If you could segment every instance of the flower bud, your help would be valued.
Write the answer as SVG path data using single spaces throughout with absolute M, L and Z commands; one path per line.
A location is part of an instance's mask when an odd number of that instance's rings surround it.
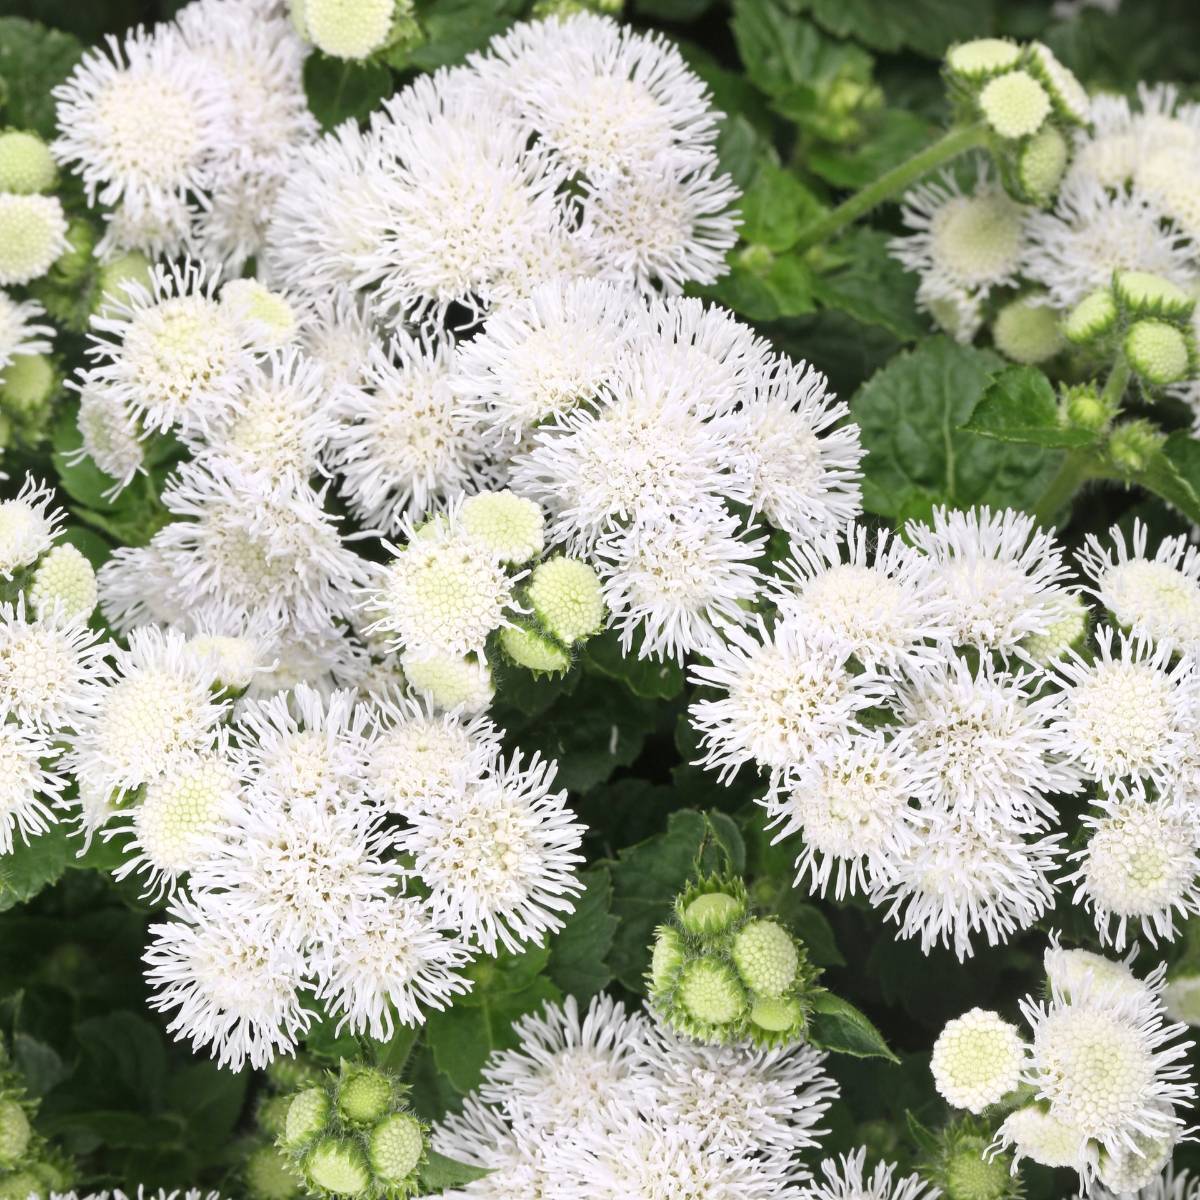
M 516 626 L 504 627 L 500 632 L 499 641 L 502 648 L 513 663 L 533 672 L 546 673 L 566 672 L 571 666 L 571 655 L 556 643 L 534 630 Z
M 686 1013 L 700 1029 L 731 1025 L 743 1015 L 748 1005 L 748 997 L 735 972 L 725 964 L 716 959 L 700 958 L 689 963 L 680 974 L 678 985 L 678 999 Z
M 540 623 L 547 632 L 568 646 L 600 632 L 603 626 L 605 609 L 599 577 L 588 564 L 580 560 L 556 556 L 541 563 L 534 569 L 527 591 L 527 599 Z
M 1113 276 L 1113 290 L 1122 307 L 1135 317 L 1157 317 L 1172 321 L 1186 321 L 1192 314 L 1196 304 L 1195 298 L 1191 296 L 1175 283 L 1163 277 L 1148 272 L 1119 270 Z
M 366 1067 L 350 1069 L 339 1083 L 336 1100 L 337 1109 L 341 1117 L 352 1124 L 361 1125 L 373 1124 L 389 1110 L 393 1097 L 392 1084 L 388 1076 L 379 1071 Z
M 1116 426 L 1109 437 L 1108 452 L 1112 463 L 1124 474 L 1136 474 L 1146 469 L 1165 441 L 1165 436 L 1157 427 L 1145 420 L 1131 420 Z
M 326 1137 L 320 1140 L 305 1157 L 302 1169 L 306 1183 L 315 1189 L 337 1196 L 356 1196 L 366 1191 L 371 1182 L 369 1165 L 362 1147 L 355 1140 Z
M 799 972 L 801 956 L 792 935 L 773 920 L 757 919 L 744 926 L 733 939 L 731 953 L 741 979 L 756 994 L 767 997 L 779 997 L 793 985 Z
M 341 59 L 361 60 L 386 47 L 391 41 L 396 23 L 406 16 L 411 20 L 411 0 L 356 0 L 351 5 L 342 0 L 291 0 L 292 18 L 299 32 L 325 54 Z
M 24 1157 L 32 1138 L 32 1129 L 24 1107 L 15 1099 L 9 1097 L 0 1100 L 0 1169 L 14 1166 Z
M 985 121 L 1002 138 L 1011 140 L 1030 136 L 1040 129 L 1051 111 L 1050 95 L 1040 82 L 1025 70 L 1018 69 L 995 77 L 980 92 L 978 102 Z
M 421 1123 L 409 1113 L 395 1113 L 386 1117 L 375 1125 L 369 1137 L 368 1154 L 372 1171 L 378 1181 L 390 1187 L 397 1187 L 413 1180 L 425 1151 L 425 1134 Z
M 220 304 L 240 320 L 254 325 L 259 332 L 258 343 L 267 348 L 277 348 L 288 344 L 294 337 L 298 325 L 295 311 L 286 298 L 253 279 L 234 279 L 224 285 L 221 291 Z
M 1032 203 L 1045 207 L 1054 199 L 1069 162 L 1070 152 L 1067 139 L 1055 125 L 1047 123 L 1022 146 L 1017 157 L 1016 172 L 1022 195 Z
M 966 81 L 979 81 L 1013 68 L 1021 57 L 1020 47 L 1014 43 L 1000 38 L 979 38 L 952 46 L 946 54 L 945 65 L 949 73 Z
M 87 558 L 74 546 L 68 543 L 60 543 L 49 550 L 41 559 L 34 570 L 28 593 L 31 606 L 35 615 L 41 617 L 48 615 L 58 606 L 67 617 L 87 620 L 95 609 L 98 598 L 98 591 L 95 572 Z
M 1143 319 L 1134 323 L 1126 333 L 1123 345 L 1128 362 L 1144 380 L 1155 385 L 1166 385 L 1184 380 L 1192 375 L 1191 356 L 1187 336 L 1175 326 L 1159 319 Z
M 435 655 L 419 658 L 404 654 L 401 659 L 402 668 L 409 684 L 439 708 L 447 710 L 460 708 L 469 713 L 481 712 L 489 706 L 495 691 L 490 670 L 483 656 L 470 655 L 460 658 L 449 655 Z
M 99 272 L 97 289 L 93 307 L 94 313 L 102 313 L 114 303 L 123 303 L 127 298 L 127 285 L 138 285 L 149 292 L 153 286 L 152 265 L 146 257 L 137 251 L 128 251 L 103 264 Z
M 290 1200 L 301 1195 L 304 1180 L 289 1163 L 284 1155 L 272 1145 L 263 1145 L 255 1148 L 248 1156 L 242 1170 L 245 1192 L 251 1200 Z
M 472 536 L 493 550 L 501 560 L 511 565 L 522 565 L 540 553 L 544 545 L 544 518 L 540 506 L 509 491 L 481 493 L 464 500 L 460 514 L 461 526 Z
M 1037 296 L 1025 296 L 1009 302 L 998 313 L 993 326 L 993 338 L 998 349 L 1013 361 L 1025 364 L 1041 363 L 1052 357 L 1063 348 L 1064 342 L 1056 311 L 1047 305 L 1037 303 Z
M 1024 1043 L 1016 1027 L 1002 1019 L 997 1013 L 975 1008 L 946 1024 L 934 1045 L 931 1066 L 936 1090 L 951 1106 L 979 1114 L 1019 1086 L 1026 1052 Z
M 0 192 L 25 195 L 50 191 L 54 186 L 58 175 L 56 165 L 47 144 L 35 132 L 11 129 L 0 133 Z
M 1105 335 L 1115 327 L 1118 314 L 1116 302 L 1109 289 L 1100 289 L 1084 297 L 1068 314 L 1062 324 L 1062 331 L 1067 340 L 1078 345 L 1089 343 Z
M 297 1093 L 291 1100 L 286 1117 L 282 1143 L 286 1148 L 295 1148 L 307 1144 L 324 1130 L 332 1108 L 325 1087 L 313 1086 Z

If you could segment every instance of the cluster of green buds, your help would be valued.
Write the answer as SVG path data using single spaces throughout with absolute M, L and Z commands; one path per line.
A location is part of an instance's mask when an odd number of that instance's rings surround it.
M 413 0 L 356 0 L 352 4 L 342 0 L 290 0 L 289 7 L 294 26 L 299 34 L 327 56 L 344 60 L 361 61 L 418 44 L 423 36 L 415 15 Z
M 1195 377 L 1200 368 L 1193 319 L 1197 299 L 1168 279 L 1147 272 L 1117 270 L 1109 286 L 1097 290 L 1082 299 L 1063 319 L 1062 330 L 1069 342 L 1112 355 L 1123 353 L 1126 362 L 1144 384 L 1157 388 Z
M 589 638 L 603 630 L 606 611 L 599 576 L 587 562 L 558 554 L 545 559 L 534 568 L 518 595 L 527 613 L 519 624 L 504 627 L 499 633 L 498 642 L 507 659 L 515 665 L 536 673 L 560 673 L 570 669 L 574 652 Z
M 304 1179 L 277 1143 L 285 1131 L 287 1114 L 294 1094 L 299 1090 L 321 1084 L 325 1074 L 314 1062 L 302 1056 L 274 1059 L 266 1072 L 267 1090 L 258 1102 L 255 1113 L 256 1132 L 241 1144 L 241 1181 L 243 1194 L 250 1200 L 294 1200 L 304 1193 Z
M 1021 1177 L 1011 1170 L 1011 1153 L 991 1150 L 995 1132 L 990 1122 L 974 1117 L 964 1117 L 953 1121 L 935 1134 L 910 1121 L 910 1127 L 923 1152 L 920 1175 L 935 1185 L 947 1200 L 1016 1200 L 1022 1193 Z
M 817 970 L 809 963 L 805 948 L 780 921 L 755 914 L 742 879 L 716 875 L 695 881 L 677 896 L 671 921 L 657 930 L 648 978 L 650 1000 L 663 1019 L 681 1032 L 702 1041 L 725 1043 L 748 1037 L 763 1045 L 786 1044 L 801 1040 L 806 1034 Z
M 74 1170 L 70 1160 L 39 1135 L 32 1125 L 38 1105 L 27 1095 L 22 1079 L 10 1064 L 4 1047 L 0 1043 L 0 1200 L 45 1200 L 51 1193 L 69 1192 L 74 1183 Z
M 943 67 L 952 102 L 962 123 L 982 122 L 989 134 L 990 149 L 1007 190 L 1019 201 L 1045 207 L 1052 202 L 1071 159 L 1071 130 L 1088 123 L 1090 107 L 1088 95 L 1078 80 L 1042 42 L 1022 44 L 999 38 L 982 38 L 955 45 L 948 50 Z
M 363 1200 L 397 1200 L 417 1193 L 420 1172 L 426 1158 L 427 1131 L 405 1102 L 407 1089 L 392 1075 L 376 1068 L 342 1062 L 338 1071 L 326 1073 L 319 1081 L 308 1083 L 290 1096 L 277 1144 L 289 1164 L 300 1175 L 305 1193 L 320 1197 L 351 1197 Z

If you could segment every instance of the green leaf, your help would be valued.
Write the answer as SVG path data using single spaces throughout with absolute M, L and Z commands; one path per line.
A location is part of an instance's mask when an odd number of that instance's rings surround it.
M 808 150 L 803 161 L 803 166 L 833 186 L 848 189 L 860 188 L 913 155 L 931 142 L 937 131 L 927 120 L 901 109 L 888 108 L 866 111 L 854 118 L 859 130 L 858 136 L 850 140 L 848 144 L 815 145 Z
M 607 630 L 602 634 L 589 640 L 583 653 L 587 664 L 606 677 L 622 681 L 635 695 L 648 699 L 672 699 L 682 691 L 684 680 L 682 669 L 672 660 L 661 661 L 654 658 L 639 658 L 636 644 L 627 653 L 622 650 L 618 630 Z
M 815 309 L 813 273 L 807 262 L 794 253 L 775 257 L 763 247 L 752 246 L 732 257 L 729 273 L 712 286 L 694 289 L 695 293 L 724 306 L 752 321 L 769 322 L 810 313 Z
M 876 230 L 864 227 L 854 230 L 825 252 L 837 265 L 817 276 L 813 285 L 814 295 L 822 306 L 845 312 L 863 324 L 881 326 L 903 341 L 914 341 L 927 331 L 926 323 L 917 315 L 915 304 L 916 278 L 892 258 L 887 249 L 888 236 Z
M 548 945 L 527 947 L 519 954 L 502 949 L 493 955 L 484 955 L 474 960 L 463 973 L 475 983 L 473 989 L 455 1001 L 458 1005 L 481 1006 L 501 995 L 519 992 L 531 985 L 547 966 L 551 951 Z
M 893 518 L 938 504 L 963 507 L 979 504 L 1028 507 L 1040 496 L 1060 457 L 1055 452 L 984 438 L 961 429 L 1004 364 L 997 354 L 957 344 L 941 335 L 921 342 L 915 349 L 897 356 L 863 385 L 850 406 L 859 425 L 865 451 L 863 497 L 866 510 Z
M 840 37 L 852 37 L 877 50 L 893 52 L 905 48 L 913 49 L 934 58 L 940 57 L 951 42 L 984 36 L 992 27 L 992 5 L 990 0 L 892 0 L 789 0 L 795 8 L 807 11 L 829 32 Z
M 426 1160 L 420 1171 L 420 1189 L 422 1194 L 435 1192 L 450 1188 L 456 1188 L 462 1185 L 484 1177 L 489 1174 L 488 1170 L 454 1160 L 432 1149 L 428 1149 Z
M 1035 366 L 1011 366 L 1002 371 L 990 381 L 969 419 L 961 428 L 967 431 L 1006 442 L 1057 448 L 1075 448 L 1095 444 L 1098 440 L 1097 433 L 1061 425 L 1055 390 L 1046 375 Z
M 861 1058 L 878 1057 L 896 1063 L 900 1061 L 890 1048 L 874 1024 L 852 1004 L 828 991 L 820 990 L 815 994 L 809 1032 L 809 1041 L 820 1048 Z
M 70 837 L 65 824 L 54 824 L 47 832 L 35 836 L 26 843 L 17 837 L 11 852 L 0 857 L 0 913 L 29 900 L 44 888 L 56 882 L 66 870 L 79 844 Z
M 168 1107 L 185 1120 L 189 1143 L 206 1154 L 215 1153 L 228 1143 L 240 1117 L 245 1101 L 249 1072 L 234 1072 L 219 1067 L 212 1060 L 189 1063 L 171 1075 L 167 1092 Z
M 364 120 L 393 90 L 392 74 L 385 65 L 373 63 L 353 63 L 314 52 L 305 60 L 303 78 L 309 107 L 323 129 L 329 130 L 349 119 Z
M 41 1118 L 40 1124 L 44 1132 L 52 1136 L 70 1136 L 77 1139 L 81 1134 L 91 1135 L 100 1145 L 126 1149 L 149 1150 L 178 1141 L 182 1132 L 179 1122 L 163 1116 L 150 1116 L 125 1110 L 90 1110 Z
M 815 219 L 823 210 L 823 205 L 792 173 L 766 159 L 760 164 L 741 201 L 742 226 L 740 233 L 745 242 L 764 246 L 776 254 L 789 250 L 797 242 L 804 227 Z
M 48 140 L 56 135 L 55 101 L 50 91 L 68 76 L 83 53 L 83 45 L 71 34 L 17 17 L 0 17 L 0 95 L 5 100 L 0 115 L 0 126 L 11 126 L 35 131 Z
M 585 883 L 585 892 L 575 900 L 575 912 L 568 918 L 564 927 L 552 941 L 547 974 L 564 992 L 583 1002 L 603 989 L 613 977 L 606 961 L 619 920 L 611 914 L 612 884 L 608 867 L 598 866 L 580 873 L 579 879 Z
M 399 47 L 385 55 L 388 62 L 397 69 L 416 69 L 431 71 L 443 66 L 460 64 L 467 55 L 483 48 L 490 39 L 510 26 L 520 16 L 523 6 L 520 0 L 435 0 L 417 11 L 424 38 L 414 45 Z
M 1185 445 L 1192 440 L 1180 432 L 1171 435 L 1162 449 L 1152 456 L 1146 468 L 1133 477 L 1133 481 L 1154 493 L 1184 514 L 1194 524 L 1200 523 L 1200 478 L 1194 483 L 1183 471 L 1195 468 L 1193 452 Z
M 153 1112 L 161 1109 L 167 1070 L 166 1052 L 160 1030 L 143 1016 L 129 1011 L 117 1011 L 79 1021 L 75 1027 L 75 1037 L 91 1067 L 89 1074 L 103 1083 L 108 1103 L 123 1095 L 130 1105 L 140 1111 Z
M 70 1071 L 58 1053 L 53 1047 L 23 1031 L 17 1031 L 12 1037 L 12 1057 L 27 1090 L 34 1097 L 43 1097 L 59 1083 L 70 1075 Z
M 477 1085 L 485 1062 L 492 1052 L 513 1047 L 518 1041 L 511 1024 L 525 1014 L 562 998 L 559 990 L 546 976 L 539 976 L 520 991 L 495 994 L 486 991 L 476 997 L 477 1002 L 470 1006 L 459 1003 L 445 1011 L 431 1013 L 427 1024 L 428 1039 L 437 1067 L 460 1093 L 467 1093 Z

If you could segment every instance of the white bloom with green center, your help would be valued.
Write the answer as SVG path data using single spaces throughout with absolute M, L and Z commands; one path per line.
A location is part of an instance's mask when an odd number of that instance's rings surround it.
M 11 580 L 16 572 L 32 565 L 52 547 L 65 519 L 65 513 L 53 505 L 54 494 L 50 488 L 40 484 L 28 474 L 16 497 L 0 502 L 0 579 Z
M 942 1097 L 954 1107 L 979 1114 L 1019 1086 L 1026 1057 L 1026 1048 L 1018 1029 L 994 1012 L 975 1008 L 946 1024 L 934 1044 L 931 1065 L 935 1086 Z
M 1077 557 L 1091 584 L 1090 590 L 1123 628 L 1156 641 L 1167 639 L 1187 647 L 1200 645 L 1200 552 L 1183 536 L 1162 538 L 1152 555 L 1148 554 L 1149 532 L 1143 521 L 1135 520 L 1129 542 L 1118 525 L 1110 528 L 1108 546 L 1096 535 L 1088 535 Z
M 1045 951 L 1044 962 L 1047 978 L 1068 1003 L 1074 994 L 1096 997 L 1109 990 L 1122 997 L 1138 996 L 1146 992 L 1148 985 L 1134 975 L 1130 966 L 1133 955 L 1126 961 L 1117 961 L 1083 949 L 1062 949 L 1052 935 L 1052 945 Z
M 1102 816 L 1084 816 L 1084 826 L 1092 832 L 1085 849 L 1072 856 L 1079 863 L 1075 872 L 1062 881 L 1076 884 L 1075 902 L 1091 909 L 1102 942 L 1112 941 L 1118 951 L 1124 948 L 1128 924 L 1156 945 L 1158 937 L 1172 942 L 1176 935 L 1176 914 L 1183 920 L 1200 912 L 1200 851 L 1194 819 L 1163 802 L 1131 798 L 1110 801 L 1103 806 Z
M 1062 559 L 1062 549 L 1052 533 L 1039 529 L 1032 517 L 1012 509 L 994 511 L 985 507 L 964 511 L 935 508 L 930 525 L 912 521 L 905 528 L 906 541 L 928 558 L 933 591 L 944 600 L 951 641 L 957 645 L 970 645 L 1004 654 L 1014 652 L 1028 637 L 1046 633 L 1059 616 L 1069 572 Z
M 43 556 L 33 573 L 28 592 L 31 610 L 40 619 L 51 619 L 57 611 L 66 619 L 86 624 L 95 609 L 99 597 L 95 572 L 90 562 L 73 544 L 65 543 L 54 547 Z
M 995 133 L 1008 140 L 1027 137 L 1037 132 L 1050 114 L 1052 106 L 1049 91 L 1032 75 L 1021 68 L 998 76 L 986 84 L 978 96 L 978 105 L 985 120 Z
M 583 828 L 565 806 L 566 790 L 552 791 L 556 765 L 534 756 L 526 766 L 519 755 L 510 761 L 498 759 L 490 772 L 458 797 L 432 811 L 413 813 L 409 827 L 395 834 L 395 850 L 412 856 L 413 868 L 431 892 L 429 903 L 435 922 L 461 931 L 464 940 L 490 954 L 500 946 L 516 954 L 524 943 L 557 931 L 574 907 L 573 896 L 583 889 L 576 874 Z
M 700 736 L 704 765 L 726 779 L 750 761 L 769 773 L 772 790 L 785 785 L 802 766 L 831 753 L 836 744 L 861 731 L 859 713 L 885 700 L 892 689 L 881 676 L 871 671 L 850 672 L 851 647 L 807 633 L 797 620 L 785 617 L 769 634 L 761 619 L 752 627 L 728 629 L 726 645 L 711 647 L 709 663 L 692 667 L 691 679 L 723 693 L 719 698 L 699 700 L 688 709 L 691 723 Z
M 1097 632 L 1098 654 L 1089 662 L 1072 650 L 1053 666 L 1066 698 L 1060 718 L 1063 741 L 1086 776 L 1111 789 L 1123 780 L 1141 788 L 1149 781 L 1164 789 L 1189 750 L 1200 693 L 1200 679 L 1194 661 L 1186 656 L 1173 661 L 1172 647 L 1166 642 L 1155 645 L 1144 634 L 1118 635 L 1107 625 Z
M 68 780 L 51 769 L 62 749 L 31 727 L 12 722 L 0 724 L 0 857 L 12 853 L 17 835 L 25 845 L 33 838 L 43 833 L 57 821 L 51 807 L 61 796 Z
M 59 200 L 56 196 L 24 195 L 0 193 L 0 285 L 6 286 L 26 284 L 46 274 L 54 263 L 68 248 L 66 219 Z

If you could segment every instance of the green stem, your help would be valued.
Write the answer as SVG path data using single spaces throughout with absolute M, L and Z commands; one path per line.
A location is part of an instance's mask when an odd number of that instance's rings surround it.
M 1123 352 L 1118 354 L 1100 397 L 1110 420 L 1118 411 L 1131 375 L 1131 368 Z
M 987 138 L 987 127 L 981 123 L 952 127 L 941 138 L 890 170 L 846 200 L 804 231 L 796 247 L 800 253 L 827 240 L 846 226 L 864 216 L 879 204 L 907 189 L 910 185 L 935 168 L 967 151 L 983 145 Z

